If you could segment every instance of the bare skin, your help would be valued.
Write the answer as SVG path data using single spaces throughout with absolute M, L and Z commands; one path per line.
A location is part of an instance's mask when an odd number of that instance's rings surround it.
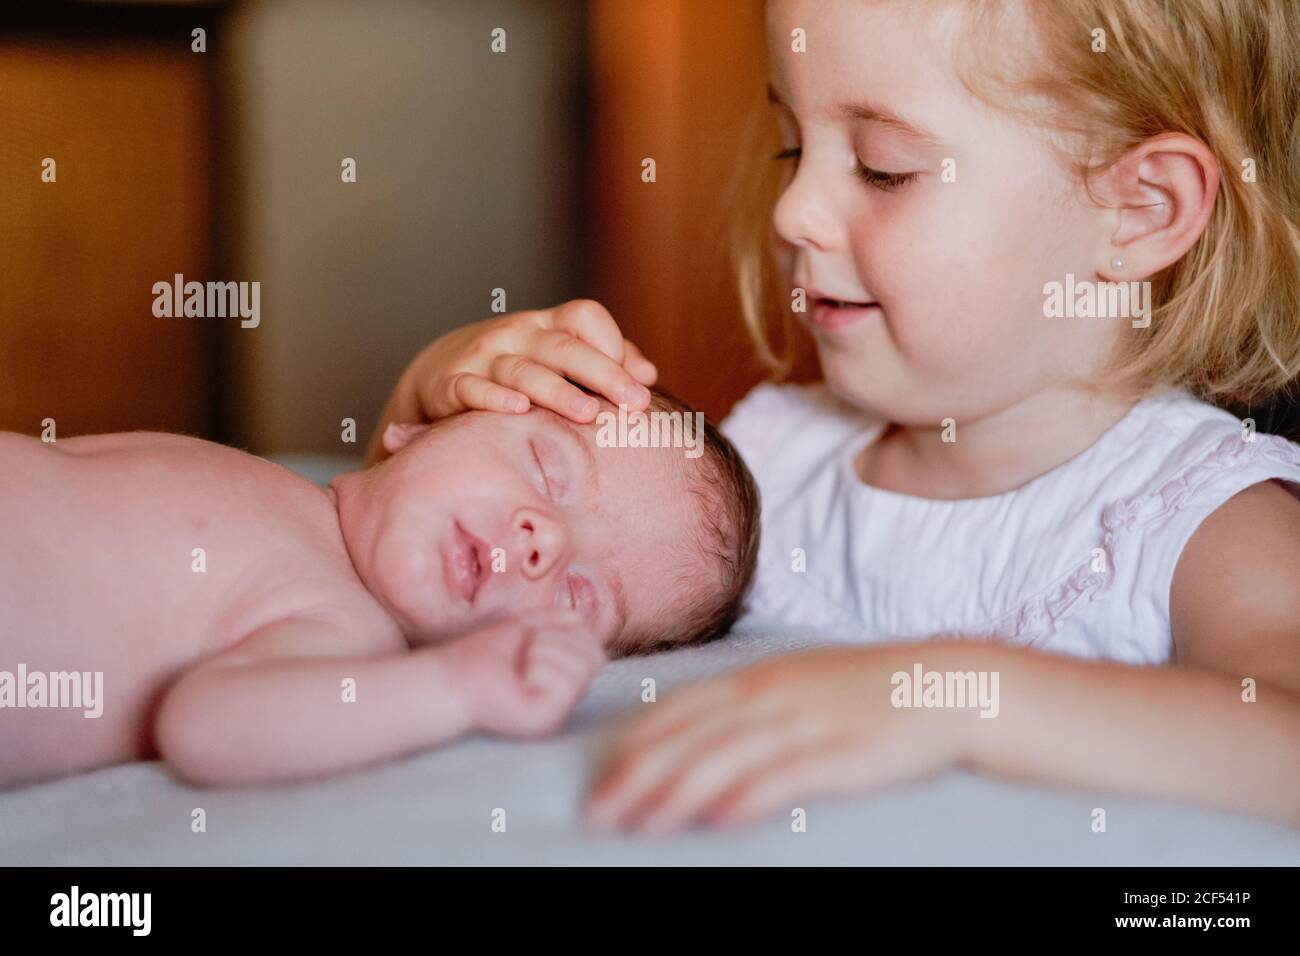
M 853 321 L 818 323 L 799 313 L 815 340 L 826 384 L 841 399 L 891 428 L 854 463 L 863 483 L 916 497 L 957 500 L 1008 492 L 1075 457 L 1122 417 L 1136 398 L 1098 386 L 1101 371 L 1129 326 L 1111 321 L 1045 322 L 1043 283 L 1070 274 L 1102 280 L 1145 280 L 1181 259 L 1206 228 L 1219 186 L 1219 162 L 1204 143 L 1182 133 L 1163 133 L 1136 144 L 1085 191 L 1041 131 L 972 97 L 944 54 L 967 42 L 961 4 L 768 0 L 770 79 L 789 172 L 772 220 L 788 285 L 820 298 L 865 304 Z M 1182 551 L 1168 597 L 1175 656 L 1167 668 L 1088 662 L 972 640 L 855 647 L 785 656 L 699 683 L 662 700 L 617 736 L 595 778 L 588 810 L 593 824 L 666 833 L 686 826 L 739 824 L 782 813 L 812 796 L 889 785 L 960 765 L 1019 779 L 1154 795 L 1234 809 L 1300 825 L 1300 588 L 1300 502 L 1272 481 L 1240 492 L 1205 521 Z M 478 369 L 501 387 L 522 385 L 499 328 L 527 329 L 537 317 L 523 314 L 461 330 L 458 339 L 435 342 L 404 374 L 391 405 L 437 418 L 439 402 L 465 370 Z M 969 711 L 899 711 L 889 705 L 890 676 L 917 663 L 930 670 L 1000 672 L 1005 705 L 997 720 L 981 720 Z M 611 316 L 583 306 L 600 327 L 606 361 L 592 361 L 586 385 L 617 388 L 627 349 Z M 528 356 L 554 373 L 529 398 L 551 402 L 559 350 L 554 339 Z M 806 29 L 810 53 L 792 51 L 791 30 Z M 1004 44 L 1018 58 L 1033 46 L 1028 37 Z M 943 419 L 957 422 L 957 442 L 943 440 Z M 946 159 L 955 160 L 956 179 L 941 177 Z M 1242 697 L 1246 678 L 1256 686 L 1253 700 Z
M 963 6 L 768 0 L 771 85 L 786 147 L 796 151 L 773 221 L 791 283 L 845 301 L 878 303 L 862 319 L 830 328 L 810 324 L 827 384 L 839 397 L 892 427 L 854 463 L 864 484 L 925 498 L 961 500 L 1009 491 L 1074 457 L 1123 416 L 1135 398 L 1092 386 L 1125 325 L 1043 322 L 1040 293 L 1045 280 L 1068 273 L 1105 279 L 1145 279 L 1180 259 L 1207 227 L 1219 181 L 1218 161 L 1202 142 L 1181 133 L 1163 133 L 1137 144 L 1091 184 L 1096 203 L 1063 168 L 1044 132 L 973 98 L 939 50 L 956 50 L 963 41 Z M 593 787 L 589 817 L 598 825 L 663 832 L 690 825 L 747 823 L 819 793 L 862 790 L 962 765 L 1016 778 L 1157 795 L 1246 811 L 1300 826 L 1300 593 L 1293 583 L 1300 564 L 1300 502 L 1269 481 L 1241 492 L 1202 524 L 1181 554 L 1168 598 L 1175 655 L 1171 667 L 1147 668 L 1079 661 L 996 644 L 935 642 L 792 655 L 691 687 L 631 727 L 612 747 Z M 895 710 L 888 705 L 888 675 L 915 662 L 933 669 L 1000 672 L 1005 706 L 996 721 Z M 789 30 L 797 24 L 819 39 L 817 56 L 790 55 Z M 892 185 L 857 181 L 855 165 L 906 176 Z M 939 423 L 948 416 L 958 423 L 959 440 L 946 444 Z M 952 183 L 937 174 L 949 156 L 960 172 Z M 890 116 L 927 129 L 928 139 L 904 131 Z M 866 100 L 875 106 L 849 116 L 839 106 Z M 1253 701 L 1242 696 L 1247 677 L 1257 686 Z M 1028 35 L 1007 49 L 1032 49 Z
M 692 559 L 676 547 L 696 517 L 681 487 L 681 465 L 648 466 L 645 455 L 680 455 L 676 449 L 607 449 L 588 457 L 581 449 L 593 429 L 577 431 L 541 408 L 525 416 L 465 415 L 430 431 L 393 429 L 385 442 L 394 456 L 374 470 L 344 475 L 324 490 L 272 463 L 236 450 L 183 436 L 137 433 L 66 439 L 49 446 L 30 437 L 0 433 L 0 670 L 103 672 L 103 716 L 87 719 L 79 709 L 0 709 L 0 786 L 19 785 L 122 761 L 162 756 L 184 779 L 207 784 L 253 783 L 333 773 L 417 751 L 472 730 L 531 737 L 557 730 L 605 658 L 605 644 L 622 627 L 644 627 L 672 611 L 670 582 Z M 637 527 L 645 548 L 617 550 L 613 530 Z M 473 535 L 481 554 L 459 559 L 457 527 Z M 501 574 L 487 565 L 487 549 L 500 551 Z M 473 571 L 466 594 L 453 563 Z M 617 599 L 610 589 L 615 572 L 627 581 Z M 344 703 L 348 681 L 356 703 Z
M 734 826 L 753 823 L 820 794 L 860 792 L 963 766 L 1013 778 L 1167 797 L 1244 811 L 1300 826 L 1300 655 L 1296 654 L 1300 596 L 1293 584 L 1300 561 L 1300 503 L 1271 481 L 1242 491 L 1207 519 L 1185 547 L 1170 590 L 1175 659 L 1170 667 L 1141 667 L 1077 660 L 991 643 L 943 641 L 813 651 L 776 658 L 677 692 L 623 730 L 602 759 L 587 810 L 593 825 L 663 834 L 691 825 Z M 973 710 L 904 710 L 890 706 L 891 676 L 920 662 L 926 670 L 997 671 L 1001 675 L 1004 705 L 998 720 L 981 720 Z M 435 418 L 437 409 L 424 406 L 414 383 L 424 381 L 426 395 L 458 374 L 454 358 L 450 366 L 417 360 L 393 400 Z M 459 340 L 460 354 L 490 348 L 492 325 L 469 326 Z M 1250 676 L 1258 687 L 1254 702 L 1243 701 L 1241 681 Z M 1062 461 L 1078 450 L 1066 445 L 1056 452 Z M 435 342 L 429 354 L 449 354 Z M 874 475 L 858 463 L 865 481 Z
M 983 642 L 940 641 L 813 651 L 775 658 L 679 691 L 627 727 L 602 759 L 587 810 L 593 825 L 663 834 L 691 825 L 734 826 L 755 822 L 819 794 L 859 792 L 962 766 L 1019 779 L 1161 796 L 1241 810 L 1300 826 L 1300 655 L 1296 654 L 1300 600 L 1294 581 L 1300 565 L 1300 503 L 1272 481 L 1237 494 L 1202 524 L 1183 551 L 1169 595 L 1176 656 L 1170 667 L 1141 667 L 1077 660 Z M 1041 461 L 1017 453 L 998 484 L 987 485 L 980 468 L 972 485 L 930 484 L 934 472 L 893 451 L 857 462 L 862 481 L 915 494 L 956 497 L 1005 491 L 1079 452 L 1079 434 L 1095 439 L 1107 420 L 1102 413 L 1093 425 L 1043 431 L 1061 442 L 1030 449 Z M 437 418 L 441 410 L 427 398 L 446 391 L 472 355 L 481 368 L 511 369 L 490 359 L 506 319 L 526 328 L 537 321 L 534 312 L 467 326 L 451 344 L 439 339 L 410 365 L 389 405 L 421 418 Z M 928 670 L 999 671 L 1005 704 L 998 720 L 982 720 L 970 710 L 898 710 L 889 704 L 890 676 L 919 662 Z M 623 385 L 616 355 L 605 352 L 582 383 L 615 391 Z M 582 309 L 601 325 L 604 341 L 622 341 L 612 316 L 583 302 Z M 545 378 L 530 401 L 563 406 Z M 1249 676 L 1257 683 L 1256 700 L 1243 701 L 1241 681 Z

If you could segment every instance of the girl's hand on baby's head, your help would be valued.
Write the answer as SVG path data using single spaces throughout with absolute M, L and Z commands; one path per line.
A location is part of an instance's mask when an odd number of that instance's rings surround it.
M 596 400 L 565 379 L 569 378 L 606 397 L 611 402 L 643 410 L 651 397 L 646 387 L 657 379 L 657 371 L 634 344 L 625 338 L 609 312 L 595 300 L 577 299 L 549 309 L 517 312 L 479 322 L 452 332 L 435 341 L 418 357 L 411 370 L 424 415 L 432 421 L 471 409 L 523 413 L 534 403 L 580 423 L 593 420 L 599 407 Z
M 544 736 L 558 730 L 581 698 L 591 680 L 607 660 L 606 647 L 612 635 L 597 629 L 590 620 L 571 610 L 555 608 L 531 612 L 522 617 L 484 627 L 439 649 L 453 671 L 454 680 L 464 699 L 469 723 L 476 730 L 518 737 Z
M 606 755 L 587 806 L 587 817 L 596 828 L 637 830 L 659 836 L 693 824 L 728 826 L 747 824 L 782 810 L 787 816 L 802 800 L 823 794 L 861 791 L 918 777 L 958 763 L 968 749 L 969 711 L 900 709 L 893 706 L 891 676 L 899 671 L 910 673 L 919 656 L 915 646 L 903 645 L 811 651 L 772 659 L 670 694 L 619 736 Z

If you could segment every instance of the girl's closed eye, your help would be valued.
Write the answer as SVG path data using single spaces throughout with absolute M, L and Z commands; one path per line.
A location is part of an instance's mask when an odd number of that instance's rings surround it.
M 915 180 L 917 176 L 916 172 L 902 173 L 894 173 L 877 170 L 867 166 L 855 157 L 855 172 L 859 179 L 875 188 L 885 191 L 892 191 Z
M 884 191 L 892 191 L 915 180 L 918 174 L 916 172 L 900 173 L 889 172 L 868 167 L 855 156 L 854 163 L 854 173 L 861 180 L 874 188 Z M 801 147 L 782 148 L 773 158 L 777 160 L 800 159 L 802 151 Z

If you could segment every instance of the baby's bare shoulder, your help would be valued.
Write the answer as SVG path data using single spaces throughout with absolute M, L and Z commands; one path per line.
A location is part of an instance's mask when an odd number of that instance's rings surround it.
M 241 451 L 187 436 L 139 432 L 65 439 L 49 444 L 21 435 L 0 435 L 0 524 L 8 532 L 0 550 L 0 569 L 10 564 L 10 589 L 86 594 L 84 602 L 43 602 L 42 607 L 83 608 L 86 615 L 97 614 L 99 630 L 119 622 L 124 630 L 168 620 L 167 643 L 214 649 L 273 620 L 313 607 L 362 608 L 372 600 L 357 577 L 342 539 L 334 504 L 323 489 L 277 465 Z M 93 603 L 109 603 L 123 620 L 106 620 L 103 609 L 91 609 Z M 91 599 L 105 590 L 127 600 Z M 85 621 L 64 621 L 70 632 Z

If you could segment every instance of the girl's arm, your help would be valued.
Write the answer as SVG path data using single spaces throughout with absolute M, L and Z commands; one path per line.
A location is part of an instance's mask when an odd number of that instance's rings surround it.
M 1078 666 L 1046 655 L 1027 655 L 1011 673 L 1030 703 L 1027 718 L 976 736 L 972 762 L 995 773 L 1084 786 L 1092 785 L 1182 799 L 1251 812 L 1300 826 L 1300 504 L 1278 484 L 1265 482 L 1246 489 L 1215 510 L 1197 529 L 1182 552 L 1171 587 L 1170 612 L 1177 659 L 1173 668 L 1137 669 L 1111 665 Z M 1057 740 L 1072 741 L 1058 750 Z
M 314 619 L 289 619 L 272 624 L 182 675 L 164 696 L 153 725 L 160 755 L 181 778 L 200 785 L 251 784 L 310 777 L 362 767 L 425 749 L 475 729 L 528 737 L 551 732 L 560 726 L 605 658 L 602 638 L 571 612 L 544 613 L 482 629 L 450 643 L 381 654 L 357 654 L 357 638 L 339 625 Z
M 587 810 L 594 825 L 666 832 L 691 823 L 743 824 L 777 812 L 787 814 L 810 796 L 875 789 L 962 765 L 1019 779 L 1147 794 L 1241 810 L 1300 825 L 1300 703 L 1287 691 L 1262 683 L 1255 703 L 1245 703 L 1235 678 L 1185 669 L 1092 662 L 973 640 L 813 650 L 767 661 L 673 694 L 633 725 L 608 752 Z M 985 706 L 899 706 L 920 700 L 913 688 L 918 667 L 922 675 L 970 674 L 993 693 Z
M 596 824 L 666 830 L 691 822 L 744 823 L 818 793 L 849 792 L 894 783 L 960 764 L 1015 778 L 1160 796 L 1245 811 L 1300 826 L 1300 568 L 1300 504 L 1276 484 L 1264 483 L 1238 494 L 1204 521 L 1182 552 L 1170 595 L 1177 666 L 1145 667 L 1086 661 L 992 643 L 945 641 L 815 651 L 774 659 L 675 693 L 637 722 L 610 749 L 588 810 Z M 919 668 L 924 672 L 983 674 L 988 688 L 997 674 L 997 716 L 984 719 L 975 708 L 896 708 L 896 676 Z
M 962 749 L 973 768 L 1013 778 L 1169 798 L 1251 813 L 1300 827 L 1300 700 L 1278 685 L 1258 684 L 1252 703 L 1235 677 L 1186 668 L 1137 667 L 1075 660 L 1060 656 L 992 646 L 970 649 L 964 656 L 970 665 L 1001 669 L 1002 714 L 995 720 L 972 722 Z
M 1183 550 L 1170 590 L 1170 615 L 1178 665 L 1216 671 L 1240 681 L 1248 678 L 1277 685 L 1300 697 L 1300 503 L 1278 484 L 1270 481 L 1247 488 L 1214 511 L 1198 528 Z

